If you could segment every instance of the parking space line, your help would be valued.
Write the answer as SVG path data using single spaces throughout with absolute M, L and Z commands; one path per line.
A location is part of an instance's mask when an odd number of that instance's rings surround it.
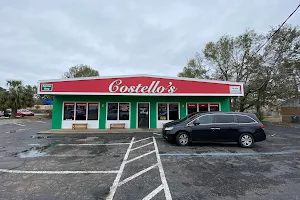
M 42 146 L 42 144 L 28 144 L 28 146 Z
M 46 123 L 48 122 L 42 121 L 38 121 L 37 122 L 42 123 Z
M 169 188 L 166 178 L 163 168 L 160 157 L 159 153 L 158 148 L 155 137 L 153 137 L 153 140 L 156 154 L 158 166 L 161 179 L 163 187 L 164 187 L 165 195 L 166 200 L 172 200 L 171 194 Z
M 153 138 L 151 137 L 146 137 L 148 138 L 141 139 L 134 142 L 135 143 L 143 141 L 149 139 Z
M 131 162 L 146 156 L 150 154 L 155 153 L 155 150 L 154 150 L 152 151 L 151 151 L 147 153 L 143 154 L 132 159 L 127 161 L 126 164 L 130 163 Z
M 43 157 L 43 156 L 50 157 L 94 157 L 99 156 L 97 154 L 83 155 L 67 155 L 65 154 L 61 155 L 57 154 L 55 155 L 46 155 L 40 156 Z
M 238 153 L 222 152 L 209 152 L 205 153 L 175 153 L 167 154 L 169 153 L 161 154 L 159 155 L 162 156 L 196 156 L 200 157 L 205 156 L 252 156 L 269 155 L 285 155 L 294 154 L 294 152 L 247 152 L 241 153 L 243 152 Z
M 0 169 L 0 172 L 6 173 L 23 174 L 114 174 L 120 172 L 118 171 L 32 171 L 18 170 L 14 170 Z
M 21 126 L 25 126 L 27 125 L 16 123 L 12 123 L 15 125 Z
M 56 144 L 56 146 L 103 146 L 118 145 L 127 145 L 131 143 L 114 143 L 100 144 L 96 143 L 88 144 L 83 143 L 85 144 L 80 143 L 82 144 Z M 27 144 L 30 146 L 40 146 L 43 144 Z
M 155 135 L 161 136 L 161 134 L 157 133 L 152 133 Z
M 112 200 L 116 191 L 117 188 L 122 174 L 127 160 L 131 149 L 134 142 L 134 137 L 133 137 L 130 143 L 123 160 L 121 164 L 120 168 L 114 181 L 112 186 L 111 186 L 109 194 L 106 199 L 108 200 Z
M 78 144 L 55 144 L 58 146 L 103 146 L 118 145 L 127 145 L 131 143 L 108 143 L 104 144 L 94 143 L 80 143 Z
M 139 176 L 158 166 L 158 164 L 154 164 L 156 165 L 153 165 L 133 175 L 127 178 L 120 182 L 119 183 L 118 187 L 119 186 L 120 186 Z
M 164 187 L 162 184 L 154 190 L 145 197 L 141 200 L 150 200 L 163 189 L 164 189 Z
M 152 142 L 149 143 L 132 149 L 130 150 L 133 151 L 144 147 L 150 145 L 154 143 Z

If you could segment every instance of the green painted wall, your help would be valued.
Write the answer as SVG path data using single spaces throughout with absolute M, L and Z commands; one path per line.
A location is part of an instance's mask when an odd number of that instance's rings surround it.
M 62 99 L 57 96 L 55 96 L 53 100 L 52 118 L 52 128 L 55 129 L 61 129 L 62 113 L 63 107 L 62 103 L 63 105 Z
M 100 96 L 84 96 L 62 95 L 58 95 L 54 97 L 53 105 L 52 122 L 52 129 L 61 129 L 62 113 L 63 107 L 63 102 L 69 101 L 70 102 L 74 101 L 77 102 L 83 101 L 84 102 L 100 102 L 99 119 L 99 128 L 104 130 L 106 123 L 106 108 L 107 110 L 106 102 L 131 102 L 130 124 L 130 128 L 137 128 L 137 102 L 150 102 L 150 128 L 156 128 L 157 117 L 157 113 L 156 106 L 158 102 L 180 102 L 180 118 L 186 116 L 186 103 L 193 102 L 220 102 L 221 107 L 221 111 L 226 112 L 230 111 L 230 97 L 183 97 L 161 96 Z

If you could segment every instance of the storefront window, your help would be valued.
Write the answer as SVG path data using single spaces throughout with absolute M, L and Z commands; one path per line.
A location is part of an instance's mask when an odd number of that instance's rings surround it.
M 178 103 L 170 103 L 169 106 L 169 120 L 175 120 L 179 119 L 179 108 Z
M 88 120 L 98 120 L 98 103 L 89 103 L 88 106 Z
M 107 120 L 129 120 L 130 107 L 129 103 L 108 103 L 108 109 Z
M 120 103 L 119 106 L 119 120 L 129 120 L 129 103 Z
M 159 103 L 158 106 L 158 120 L 167 120 L 167 103 Z
M 76 113 L 75 120 L 86 120 L 86 103 L 76 103 Z
M 107 120 L 117 120 L 118 118 L 118 103 L 108 103 L 108 107 Z
M 63 119 L 66 120 L 74 120 L 74 105 L 76 104 L 72 103 L 64 103 L 64 115 Z
M 199 107 L 199 112 L 206 112 L 210 110 L 207 108 L 209 108 L 208 104 L 200 104 L 198 105 Z
M 210 111 L 219 111 L 219 104 L 210 104 Z
M 188 114 L 191 114 L 197 112 L 197 104 L 191 103 L 193 104 L 187 104 L 188 112 Z

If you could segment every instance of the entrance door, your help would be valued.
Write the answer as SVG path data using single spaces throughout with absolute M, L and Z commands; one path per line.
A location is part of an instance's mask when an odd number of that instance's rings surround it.
M 149 128 L 149 103 L 138 103 L 138 128 Z

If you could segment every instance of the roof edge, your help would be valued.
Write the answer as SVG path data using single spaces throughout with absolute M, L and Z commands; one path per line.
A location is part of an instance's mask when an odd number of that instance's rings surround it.
M 182 80 L 190 81 L 203 82 L 217 83 L 230 84 L 239 84 L 243 85 L 243 82 L 239 82 L 223 81 L 219 80 L 201 79 L 194 78 L 180 77 L 161 76 L 156 75 L 142 74 L 138 74 L 134 75 L 128 75 L 110 76 L 103 76 L 85 77 L 72 78 L 60 79 L 54 79 L 42 80 L 38 80 L 38 83 L 45 82 L 55 82 L 70 81 L 89 80 L 101 79 L 118 78 L 140 77 L 144 77 L 161 78 L 169 79 Z

